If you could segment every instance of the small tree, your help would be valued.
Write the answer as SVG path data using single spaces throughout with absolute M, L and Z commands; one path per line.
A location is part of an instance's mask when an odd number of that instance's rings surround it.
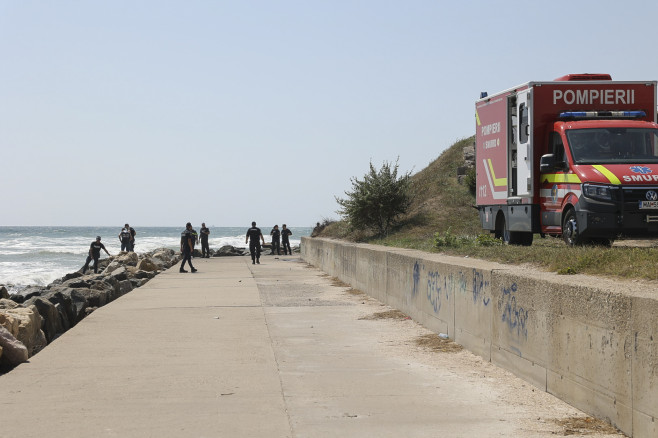
M 341 208 L 338 213 L 345 217 L 353 228 L 370 229 L 375 230 L 380 236 L 387 235 L 391 227 L 397 223 L 396 219 L 408 210 L 411 200 L 411 181 L 409 172 L 398 178 L 398 159 L 394 165 L 385 161 L 378 172 L 370 161 L 370 171 L 364 177 L 362 181 L 352 177 L 352 192 L 346 191 L 347 199 L 335 198 Z

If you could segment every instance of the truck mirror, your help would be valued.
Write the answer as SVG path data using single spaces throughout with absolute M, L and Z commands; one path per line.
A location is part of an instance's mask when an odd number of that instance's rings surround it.
M 545 173 L 550 172 L 554 170 L 556 166 L 555 157 L 553 154 L 546 154 L 541 157 L 540 162 L 540 171 L 541 173 Z

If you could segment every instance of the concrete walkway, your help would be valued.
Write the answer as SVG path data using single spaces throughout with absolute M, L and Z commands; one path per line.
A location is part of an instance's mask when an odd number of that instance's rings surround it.
M 387 309 L 365 296 L 353 295 L 297 258 L 264 256 L 258 266 L 245 257 L 194 260 L 199 273 L 179 274 L 176 266 L 140 288 L 96 311 L 25 364 L 0 378 L 0 436 L 45 437 L 493 437 L 505 436 L 547 437 L 560 430 L 557 420 L 583 414 L 465 352 L 453 354 L 427 352 L 415 346 L 412 338 L 426 331 L 410 320 L 372 320 L 360 318 Z

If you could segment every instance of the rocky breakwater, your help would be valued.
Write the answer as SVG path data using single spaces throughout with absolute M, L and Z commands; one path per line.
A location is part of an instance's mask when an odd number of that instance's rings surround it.
M 5 370 L 24 362 L 96 309 L 143 285 L 156 275 L 179 261 L 181 256 L 170 249 L 160 249 L 145 254 L 123 253 L 99 261 L 99 274 L 91 273 L 84 274 L 80 271 L 70 273 L 46 286 L 30 286 L 11 295 L 4 286 L 0 286 L 0 367 Z

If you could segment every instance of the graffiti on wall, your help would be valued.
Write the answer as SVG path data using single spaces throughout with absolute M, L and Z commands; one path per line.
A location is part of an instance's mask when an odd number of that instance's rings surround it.
M 473 301 L 476 305 L 481 299 L 484 306 L 488 306 L 490 301 L 490 297 L 486 297 L 484 293 L 486 289 L 489 285 L 489 282 L 485 280 L 484 275 L 482 272 L 476 269 L 473 269 L 472 278 L 473 279 L 472 290 Z
M 419 292 L 420 279 L 421 275 L 420 273 L 421 267 L 421 266 L 417 260 L 414 265 L 412 277 L 413 277 L 413 282 L 412 297 L 414 297 L 414 299 Z
M 439 312 L 441 308 L 442 298 L 442 288 L 440 283 L 441 277 L 440 273 L 436 271 L 428 272 L 428 276 L 426 292 L 427 299 L 431 305 L 435 313 Z
M 445 275 L 436 270 L 425 272 L 425 266 L 417 261 L 414 264 L 412 276 L 413 282 L 411 294 L 411 298 L 415 299 L 421 294 L 429 303 L 435 313 L 439 313 L 443 303 L 449 301 L 453 297 L 459 295 L 472 294 L 474 304 L 481 304 L 485 306 L 489 306 L 490 298 L 486 296 L 486 291 L 489 286 L 489 281 L 485 280 L 484 272 L 474 269 L 472 271 L 472 280 L 468 278 L 469 276 L 462 271 Z
M 502 322 L 506 324 L 511 333 L 519 338 L 527 339 L 528 335 L 528 329 L 527 325 L 529 312 L 517 304 L 516 293 L 518 288 L 516 283 L 513 283 L 509 288 L 503 287 L 501 308 L 502 312 Z

